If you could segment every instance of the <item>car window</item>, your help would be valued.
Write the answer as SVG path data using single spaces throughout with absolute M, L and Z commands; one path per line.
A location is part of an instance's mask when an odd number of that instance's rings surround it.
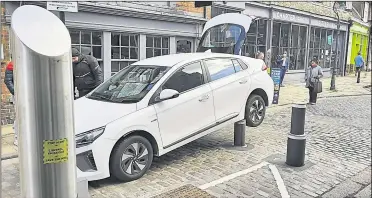
M 223 59 L 214 59 L 206 60 L 205 62 L 206 66 L 208 69 L 211 79 L 211 81 L 213 81 L 226 77 L 235 73 L 234 65 L 233 64 L 231 60 L 232 59 L 225 58 Z
M 242 70 L 243 70 L 243 69 L 239 62 L 235 59 L 233 60 L 232 61 L 236 72 L 238 72 Z
M 196 62 L 186 66 L 180 70 L 179 70 L 172 75 L 163 86 L 162 89 L 172 89 L 176 90 L 180 93 L 182 93 L 194 88 L 195 88 L 203 84 L 204 84 L 204 80 L 201 63 L 200 62 Z
M 91 99 L 104 101 L 118 103 L 135 103 L 143 99 L 144 97 L 152 88 L 163 76 L 171 67 L 158 66 L 138 65 L 132 65 L 123 69 L 113 76 L 108 80 L 101 84 L 97 89 L 87 96 L 87 97 Z
M 243 69 L 244 70 L 248 68 L 248 64 L 246 64 L 246 62 L 241 61 L 243 60 L 237 59 L 236 59 L 240 64 Z

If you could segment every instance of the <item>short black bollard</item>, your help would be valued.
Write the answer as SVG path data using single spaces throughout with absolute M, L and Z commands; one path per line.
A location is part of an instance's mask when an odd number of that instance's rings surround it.
M 234 146 L 246 147 L 247 145 L 245 143 L 245 135 L 246 121 L 244 120 L 240 120 L 242 121 L 235 122 L 234 125 Z
M 304 104 L 298 104 L 293 106 L 292 105 L 291 126 L 291 130 L 288 136 L 287 147 L 286 165 L 297 167 L 300 167 L 304 165 L 305 158 L 305 154 L 306 136 L 304 132 L 305 123 L 306 105 Z

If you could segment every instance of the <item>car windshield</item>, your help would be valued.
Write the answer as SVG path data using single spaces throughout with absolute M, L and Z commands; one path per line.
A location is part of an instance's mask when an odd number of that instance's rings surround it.
M 242 29 L 239 25 L 229 24 L 220 24 L 222 25 L 215 26 L 207 30 L 204 35 L 205 35 L 202 41 L 202 47 L 207 48 L 229 47 L 233 46 L 237 43 L 242 31 Z
M 120 103 L 135 103 L 140 101 L 152 88 L 159 79 L 168 71 L 170 67 L 158 66 L 152 66 L 132 65 L 125 68 L 100 85 L 97 89 L 87 96 L 87 98 L 104 101 Z

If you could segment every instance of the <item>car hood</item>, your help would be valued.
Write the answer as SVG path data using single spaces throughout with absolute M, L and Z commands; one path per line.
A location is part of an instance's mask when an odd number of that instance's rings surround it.
M 86 98 L 85 96 L 74 101 L 74 114 L 75 134 L 79 134 L 94 129 L 104 126 L 111 122 L 136 111 L 136 103 L 126 104 L 114 103 L 95 100 Z

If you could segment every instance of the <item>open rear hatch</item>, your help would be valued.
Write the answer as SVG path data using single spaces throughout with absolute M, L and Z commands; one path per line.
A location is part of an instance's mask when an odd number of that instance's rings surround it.
M 203 52 L 210 51 L 214 53 L 223 53 L 239 55 L 251 23 L 252 19 L 251 17 L 243 14 L 235 13 L 225 13 L 217 16 L 208 21 L 205 25 L 199 45 L 196 52 Z

